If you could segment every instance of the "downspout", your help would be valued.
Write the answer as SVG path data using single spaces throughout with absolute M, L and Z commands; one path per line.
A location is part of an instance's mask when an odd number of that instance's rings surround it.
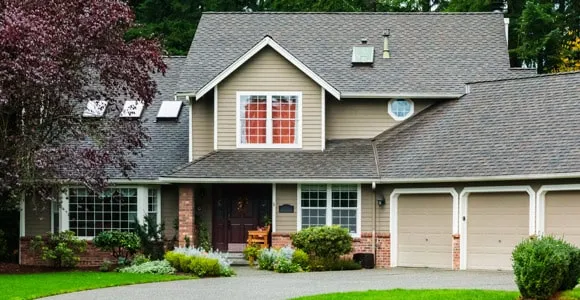
M 372 242 L 372 246 L 375 265 L 376 265 L 376 231 L 377 223 L 376 225 L 377 203 L 377 194 L 376 183 L 374 180 L 372 183 L 373 195 L 374 195 L 373 204 L 373 219 Z M 374 139 L 371 143 L 373 150 L 373 154 L 374 156 L 377 175 L 377 177 L 380 177 L 379 164 L 378 159 L 378 155 L 375 142 Z

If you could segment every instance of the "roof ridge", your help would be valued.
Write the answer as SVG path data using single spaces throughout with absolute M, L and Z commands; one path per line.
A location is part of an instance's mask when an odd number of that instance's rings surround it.
M 313 15 L 346 15 L 350 14 L 365 15 L 365 14 L 372 15 L 490 15 L 503 14 L 503 12 L 295 12 L 273 11 L 266 11 L 248 12 L 236 11 L 232 12 L 224 11 L 207 11 L 202 14 L 234 14 L 257 15 L 276 14 L 280 14 Z
M 206 159 L 216 154 L 219 151 L 212 151 L 196 159 L 181 166 L 179 166 L 169 171 L 166 176 L 169 176 L 174 173 L 178 172 L 188 167 Z
M 507 78 L 503 78 L 488 80 L 466 82 L 467 85 L 472 84 L 479 84 L 486 83 L 499 82 L 510 81 L 523 80 L 539 78 L 548 77 L 555 77 L 560 76 L 573 75 L 580 74 L 580 70 L 575 71 L 561 72 L 553 73 L 537 74 L 523 77 Z

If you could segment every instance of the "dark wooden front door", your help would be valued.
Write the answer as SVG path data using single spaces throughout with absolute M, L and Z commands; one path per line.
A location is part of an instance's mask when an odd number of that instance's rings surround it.
M 245 243 L 246 243 L 248 230 L 253 230 L 258 226 L 263 225 L 264 217 L 270 216 L 271 206 L 271 185 L 248 185 L 224 184 L 215 186 L 214 200 L 213 233 L 213 247 L 221 251 L 238 252 L 242 250 Z

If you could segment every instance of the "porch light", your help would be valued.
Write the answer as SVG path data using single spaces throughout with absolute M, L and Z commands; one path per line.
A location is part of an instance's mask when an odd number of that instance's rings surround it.
M 376 194 L 376 197 L 377 205 L 380 207 L 384 206 L 386 202 L 384 195 L 380 194 Z

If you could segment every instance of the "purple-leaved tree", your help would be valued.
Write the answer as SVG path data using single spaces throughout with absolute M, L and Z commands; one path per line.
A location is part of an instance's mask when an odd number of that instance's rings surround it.
M 127 177 L 134 166 L 132 158 L 148 139 L 139 120 L 123 120 L 117 117 L 95 118 L 82 118 L 82 110 L 88 100 L 108 100 L 109 108 L 118 113 L 125 99 L 139 100 L 148 106 L 156 95 L 156 84 L 151 78 L 152 73 L 165 72 L 161 48 L 157 41 L 140 39 L 129 41 L 124 39 L 125 32 L 133 26 L 134 15 L 127 4 L 120 0 L 0 0 L 0 208 L 14 207 L 22 193 L 36 192 L 46 196 L 66 179 L 99 190 L 106 185 L 107 167 L 115 167 Z M 92 147 L 86 147 L 87 141 L 91 141 Z

